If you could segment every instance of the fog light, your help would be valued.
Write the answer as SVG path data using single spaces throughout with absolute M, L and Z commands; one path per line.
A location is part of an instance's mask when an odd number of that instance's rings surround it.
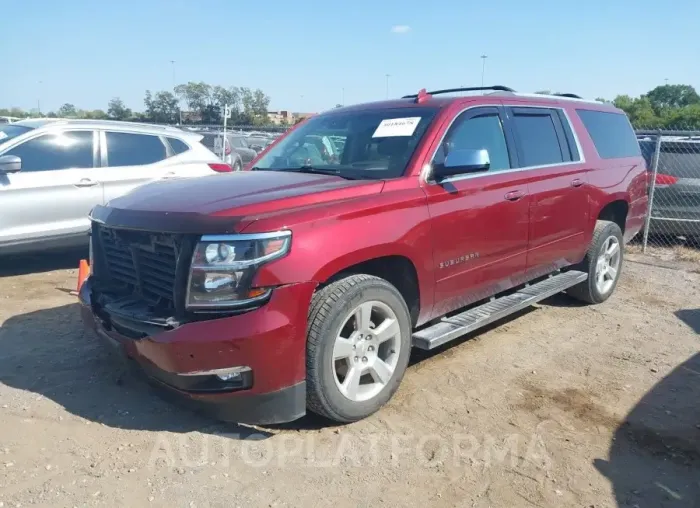
M 175 376 L 182 380 L 175 385 L 180 389 L 192 392 L 221 392 L 243 390 L 252 388 L 253 382 L 253 373 L 251 368 L 247 366 L 236 366 L 236 367 L 184 373 L 180 373 Z

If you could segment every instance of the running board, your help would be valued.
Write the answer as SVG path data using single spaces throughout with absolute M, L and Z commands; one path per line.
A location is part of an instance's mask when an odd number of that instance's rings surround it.
M 514 293 L 498 298 L 493 299 L 481 305 L 450 317 L 446 317 L 436 324 L 413 333 L 413 346 L 425 350 L 431 350 L 464 335 L 501 319 L 586 280 L 588 276 L 585 272 L 577 271 L 567 271 L 550 277 L 532 285 L 527 286 Z

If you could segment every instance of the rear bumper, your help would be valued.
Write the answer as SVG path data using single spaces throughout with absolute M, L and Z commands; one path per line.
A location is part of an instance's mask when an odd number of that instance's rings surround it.
M 221 420 L 242 423 L 262 424 L 279 423 L 295 420 L 305 414 L 305 364 L 306 322 L 309 303 L 316 284 L 311 282 L 280 287 L 275 290 L 269 302 L 260 308 L 240 315 L 187 323 L 177 327 L 137 339 L 130 338 L 118 332 L 109 320 L 94 314 L 91 283 L 89 278 L 83 285 L 80 292 L 81 313 L 85 324 L 122 356 L 128 359 L 169 399 L 176 399 L 182 404 Z M 193 379 L 217 379 L 209 372 L 240 366 L 248 367 L 250 373 L 239 386 L 231 384 L 210 389 L 191 383 Z

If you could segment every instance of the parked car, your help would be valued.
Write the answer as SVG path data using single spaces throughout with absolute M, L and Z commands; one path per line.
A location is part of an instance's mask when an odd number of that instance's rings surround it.
M 247 136 L 247 142 L 248 146 L 254 150 L 258 154 L 263 150 L 275 140 L 266 136 Z
M 696 241 L 700 240 L 700 137 L 682 136 L 662 136 L 655 184 L 653 204 L 650 213 L 649 233 L 657 235 L 683 236 Z M 656 138 L 644 135 L 640 140 L 641 150 L 651 172 L 656 145 Z
M 253 160 L 258 152 L 250 148 L 245 137 L 234 133 L 227 133 L 225 142 L 223 132 L 208 132 L 203 134 L 203 144 L 217 155 L 226 163 L 231 166 L 233 171 L 241 171 L 244 166 Z
M 297 419 L 308 410 L 340 422 L 356 421 L 378 410 L 392 397 L 405 373 L 411 348 L 433 349 L 563 290 L 585 303 L 602 303 L 612 295 L 622 270 L 624 244 L 641 229 L 647 209 L 646 165 L 627 116 L 611 105 L 568 97 L 519 94 L 506 87 L 478 87 L 457 92 L 487 91 L 482 95 L 447 97 L 443 91 L 413 95 L 400 99 L 335 109 L 299 123 L 252 163 L 250 171 L 161 187 L 145 186 L 92 212 L 92 272 L 79 293 L 85 324 L 131 359 L 160 387 L 224 420 L 255 423 L 282 422 Z M 315 141 L 333 136 L 345 139 L 337 158 L 324 154 Z
M 244 166 L 251 162 L 257 155 L 257 153 L 254 149 L 249 146 L 248 141 L 246 137 L 239 134 L 232 133 L 229 138 L 231 144 L 233 148 L 239 155 L 241 159 Z
M 88 244 L 89 212 L 96 205 L 105 203 L 145 183 L 160 180 L 201 176 L 232 170 L 199 142 L 202 136 L 172 128 L 121 122 L 86 120 L 45 120 L 41 119 L 0 125 L 0 254 L 14 254 L 51 248 L 73 247 Z

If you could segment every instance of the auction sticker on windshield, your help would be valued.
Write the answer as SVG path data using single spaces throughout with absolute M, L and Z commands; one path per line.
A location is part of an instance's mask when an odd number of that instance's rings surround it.
M 421 118 L 422 117 L 407 117 L 405 118 L 399 118 L 382 120 L 372 136 L 373 138 L 382 137 L 412 136 Z

